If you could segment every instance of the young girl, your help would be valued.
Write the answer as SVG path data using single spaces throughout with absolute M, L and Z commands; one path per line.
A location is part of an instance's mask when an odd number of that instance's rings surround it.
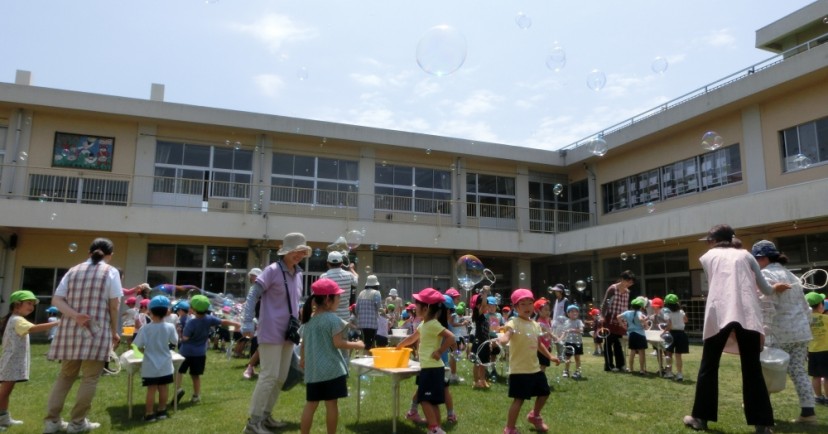
M 344 336 L 348 324 L 335 313 L 343 291 L 334 280 L 322 277 L 312 284 L 312 299 L 305 303 L 302 311 L 303 333 L 303 343 L 300 348 L 300 364 L 304 369 L 307 401 L 302 414 L 300 426 L 302 434 L 310 433 L 314 414 L 320 402 L 324 400 L 326 409 L 326 429 L 328 434 L 336 434 L 338 421 L 338 399 L 348 396 L 347 378 L 348 374 L 348 365 L 340 350 L 362 350 L 365 346 L 361 340 L 350 341 Z
M 552 347 L 553 340 L 554 336 L 552 328 L 551 309 L 552 309 L 550 301 L 542 297 L 533 303 L 533 307 L 536 314 L 536 321 L 540 327 L 542 332 L 540 339 L 540 345 L 547 349 L 549 351 Z M 550 359 L 545 356 L 541 351 L 537 351 L 537 356 L 541 370 L 544 371 L 550 366 Z
M 590 327 L 594 345 L 593 354 L 594 356 L 598 356 L 602 354 L 601 348 L 603 343 L 602 333 L 598 331 L 602 328 L 602 319 L 600 310 L 596 308 L 592 308 L 589 312 L 588 326 Z
M 486 389 L 491 386 L 486 380 L 486 366 L 494 355 L 492 354 L 494 345 L 489 341 L 492 333 L 487 316 L 489 310 L 487 297 L 490 290 L 490 286 L 483 286 L 479 294 L 474 295 L 471 300 L 472 314 L 472 320 L 474 324 L 474 330 L 473 343 L 471 351 L 475 358 L 473 371 L 474 383 L 473 388 L 478 389 Z
M 630 352 L 629 359 L 629 366 L 633 367 L 635 355 L 639 355 L 639 363 L 640 367 L 639 374 L 646 375 L 646 362 L 645 351 L 647 347 L 646 335 L 644 329 L 644 322 L 646 319 L 645 309 L 647 302 L 644 297 L 638 297 L 630 303 L 633 309 L 624 312 L 617 316 L 618 320 L 626 323 L 627 328 L 628 344 Z
M 563 339 L 565 347 L 572 347 L 572 354 L 567 353 L 563 377 L 568 377 L 572 356 L 574 356 L 575 362 L 575 371 L 572 375 L 572 379 L 581 379 L 581 355 L 583 355 L 583 341 L 582 339 L 584 324 L 579 317 L 580 313 L 578 305 L 572 304 L 566 308 L 567 319 L 564 324 L 563 329 L 564 334 Z M 565 348 L 565 352 L 568 350 Z
M 61 319 L 58 318 L 59 311 L 56 306 L 51 306 L 45 310 L 48 315 L 47 322 L 50 323 L 57 322 Z M 54 326 L 48 331 L 48 335 L 47 337 L 50 342 L 54 339 L 57 330 Z
M 0 334 L 2 334 L 2 355 L 0 355 L 0 429 L 4 430 L 13 425 L 21 425 L 22 421 L 12 419 L 8 411 L 10 396 L 16 383 L 29 380 L 30 354 L 29 334 L 49 330 L 58 325 L 59 321 L 34 325 L 24 318 L 33 312 L 38 300 L 32 292 L 27 290 L 20 290 L 12 293 L 9 300 L 9 314 L 0 319 Z
M 178 345 L 178 335 L 173 324 L 165 322 L 164 318 L 169 310 L 170 302 L 166 296 L 158 295 L 150 300 L 148 307 L 152 319 L 150 323 L 143 326 L 140 334 L 135 337 L 133 344 L 143 352 L 144 356 L 141 368 L 142 385 L 147 387 L 144 422 L 151 422 L 166 419 L 168 415 L 166 408 L 168 396 L 168 385 L 174 382 L 174 368 L 169 347 Z M 157 392 L 158 398 L 158 411 L 155 413 L 155 398 Z
M 468 321 L 463 316 L 465 312 L 464 306 L 458 304 L 450 315 L 449 322 L 450 328 L 455 335 L 456 345 L 455 357 L 450 357 L 450 375 L 449 382 L 453 384 L 459 384 L 460 380 L 459 376 L 457 374 L 457 359 L 461 352 L 465 350 L 465 341 L 467 334 L 467 329 Z
M 672 336 L 672 343 L 665 347 L 666 357 L 666 368 L 665 378 L 672 378 L 671 365 L 671 359 L 674 358 L 676 370 L 675 377 L 676 381 L 683 381 L 683 369 L 682 354 L 689 354 L 689 340 L 684 330 L 687 319 L 685 312 L 681 308 L 677 295 L 673 294 L 668 294 L 665 298 L 665 309 L 661 310 L 669 315 L 665 330 L 669 332 Z
M 440 418 L 439 405 L 445 403 L 445 387 L 444 372 L 445 366 L 440 356 L 455 344 L 454 335 L 439 322 L 439 318 L 444 315 L 444 297 L 440 292 L 432 288 L 427 288 L 414 295 L 417 312 L 417 316 L 424 320 L 414 333 L 406 338 L 397 345 L 398 349 L 419 342 L 420 365 L 421 369 L 417 379 L 418 388 L 417 393 L 419 404 L 422 405 L 428 427 L 428 434 L 445 434 L 440 425 Z
M 499 339 L 500 344 L 504 345 L 510 342 L 509 373 L 509 389 L 508 396 L 514 399 L 508 411 L 504 434 L 517 434 L 516 423 L 524 401 L 537 396 L 533 409 L 527 416 L 527 420 L 540 432 L 548 432 L 548 426 L 542 421 L 541 412 L 551 391 L 545 374 L 541 369 L 535 354 L 539 352 L 557 364 L 561 363 L 541 343 L 541 329 L 537 322 L 530 320 L 534 307 L 534 297 L 531 291 L 527 289 L 517 289 L 510 295 L 515 314 L 505 326 L 505 332 Z

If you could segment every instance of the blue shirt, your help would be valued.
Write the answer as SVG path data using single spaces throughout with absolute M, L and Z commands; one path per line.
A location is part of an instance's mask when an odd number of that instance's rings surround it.
M 140 331 L 135 338 L 134 343 L 137 347 L 141 348 L 144 355 L 141 370 L 141 374 L 142 378 L 157 378 L 172 375 L 174 371 L 171 353 L 169 347 L 170 344 L 175 345 L 178 341 L 177 333 L 173 325 L 165 322 L 153 322 L 142 327 Z
M 205 315 L 201 317 L 197 316 L 188 320 L 183 331 L 182 343 L 180 349 L 180 354 L 186 357 L 201 356 L 205 356 L 206 354 L 210 328 L 221 325 L 221 319 L 210 315 Z
M 333 312 L 322 312 L 314 315 L 309 322 L 303 325 L 304 365 L 305 383 L 317 383 L 340 377 L 348 373 L 346 362 L 341 353 L 333 344 L 334 336 L 343 332 L 347 323 Z
M 629 310 L 622 313 L 621 315 L 627 324 L 627 337 L 632 333 L 636 333 L 643 336 L 646 336 L 644 331 L 643 324 L 640 317 L 644 314 L 637 310 Z

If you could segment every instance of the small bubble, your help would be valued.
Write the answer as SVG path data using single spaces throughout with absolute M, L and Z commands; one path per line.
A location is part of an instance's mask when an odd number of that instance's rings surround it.
M 429 155 L 433 152 L 432 151 L 429 147 L 429 149 L 426 149 L 426 154 Z
M 78 246 L 77 243 L 73 242 L 72 242 L 68 244 L 68 249 L 70 253 L 74 253 L 78 250 Z
M 54 221 L 56 219 L 57 215 L 56 213 L 52 213 L 50 217 L 50 220 Z
M 519 273 L 519 278 L 521 281 L 525 280 L 526 276 L 527 275 L 523 272 Z
M 21 151 L 18 155 L 18 160 L 21 161 L 25 161 L 28 157 L 28 153 L 24 151 Z
M 603 89 L 606 84 L 606 76 L 601 70 L 594 69 L 587 75 L 587 79 L 586 81 L 588 88 L 594 91 L 599 91 Z
M 42 202 L 47 202 L 49 199 L 49 195 L 44 193 L 39 196 L 39 202 L 44 203 Z
M 304 81 L 308 79 L 308 69 L 305 67 L 300 67 L 298 71 L 297 72 L 297 77 L 300 81 Z
M 719 134 L 714 131 L 709 131 L 704 134 L 702 138 L 701 145 L 705 150 L 709 151 L 713 151 L 719 148 L 723 145 L 723 138 Z
M 515 22 L 520 29 L 525 30 L 531 27 L 532 23 L 532 19 L 523 12 L 519 12 L 515 18 Z
M 239 151 L 241 149 L 242 145 L 240 141 L 236 141 L 235 143 L 234 141 L 234 149 L 235 151 Z
M 668 62 L 665 58 L 658 56 L 652 62 L 651 67 L 652 71 L 658 74 L 664 74 L 668 67 Z
M 620 259 L 623 261 L 626 261 L 628 258 L 628 254 L 626 252 L 622 252 L 620 255 Z

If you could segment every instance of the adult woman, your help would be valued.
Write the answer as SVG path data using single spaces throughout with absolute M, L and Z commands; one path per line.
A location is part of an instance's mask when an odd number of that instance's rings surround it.
M 293 352 L 294 344 L 286 336 L 291 316 L 299 318 L 299 300 L 302 294 L 302 270 L 299 264 L 311 251 L 302 233 L 288 233 L 283 240 L 283 244 L 277 252 L 281 259 L 269 265 L 256 279 L 248 294 L 244 309 L 242 332 L 247 337 L 253 337 L 253 321 L 256 303 L 260 301 L 259 319 L 257 339 L 260 362 L 260 373 L 251 401 L 248 421 L 243 432 L 250 434 L 270 434 L 272 429 L 285 427 L 285 423 L 274 419 L 271 415 L 288 373 Z
M 380 286 L 378 279 L 375 275 L 369 275 L 366 280 L 365 288 L 357 295 L 355 311 L 357 318 L 357 326 L 362 331 L 364 346 L 366 352 L 373 348 L 378 325 L 378 317 L 379 313 L 382 309 L 382 300 L 380 291 L 378 290 Z
M 67 431 L 71 433 L 87 432 L 100 427 L 99 423 L 91 422 L 86 418 L 96 391 L 97 383 L 112 349 L 119 341 L 119 319 L 118 314 L 122 289 L 118 270 L 108 264 L 112 256 L 114 247 L 111 240 L 97 237 L 90 246 L 88 260 L 71 268 L 63 277 L 52 299 L 52 304 L 62 312 L 63 320 L 51 345 L 47 356 L 49 360 L 61 360 L 60 371 L 48 397 L 44 433 Z M 71 414 L 71 423 L 62 421 L 60 414 L 64 406 L 67 395 L 80 374 L 81 380 Z
M 683 423 L 696 430 L 706 430 L 708 420 L 716 421 L 718 409 L 718 370 L 722 352 L 738 353 L 741 361 L 744 411 L 748 425 L 755 425 L 757 433 L 771 433 L 771 427 L 774 423 L 773 412 L 759 361 L 759 355 L 763 347 L 764 335 L 759 297 L 759 291 L 765 294 L 786 290 L 790 285 L 780 283 L 770 286 L 762 276 L 758 263 L 748 251 L 734 247 L 732 240 L 736 234 L 729 225 L 715 225 L 705 239 L 711 248 L 699 259 L 708 279 L 708 295 L 705 308 L 705 318 L 703 330 L 703 352 L 699 370 L 692 414 L 684 417 Z
M 619 281 L 611 285 L 607 290 L 602 303 L 602 313 L 604 317 L 604 326 L 609 330 L 609 334 L 605 340 L 604 345 L 604 370 L 607 371 L 617 372 L 624 369 L 625 365 L 625 359 L 621 341 L 626 332 L 625 328 L 616 317 L 628 309 L 629 301 L 629 289 L 635 282 L 635 276 L 631 271 L 627 270 L 621 273 Z
M 802 413 L 794 422 L 812 424 L 818 423 L 814 410 L 815 401 L 810 379 L 807 373 L 806 364 L 809 340 L 813 339 L 809 323 L 811 314 L 810 308 L 804 297 L 799 278 L 785 268 L 788 258 L 777 250 L 776 246 L 771 241 L 761 240 L 753 245 L 751 252 L 762 269 L 763 276 L 771 284 L 781 282 L 791 285 L 791 290 L 765 297 L 773 306 L 773 316 L 765 323 L 766 331 L 770 334 L 765 341 L 768 346 L 779 348 L 791 355 L 787 371 L 796 389 Z

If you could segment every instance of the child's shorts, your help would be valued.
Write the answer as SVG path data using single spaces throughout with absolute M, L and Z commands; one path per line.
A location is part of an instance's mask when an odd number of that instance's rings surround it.
M 665 347 L 665 352 L 673 354 L 671 353 L 685 354 L 689 353 L 689 340 L 687 335 L 684 330 L 673 330 L 669 332 L 671 333 L 674 342 L 670 345 Z
M 340 398 L 344 398 L 348 396 L 347 383 L 347 374 L 333 379 L 320 382 L 310 383 L 306 383 L 306 401 L 311 402 L 335 400 Z
M 510 374 L 508 379 L 509 385 L 508 397 L 518 399 L 527 400 L 537 396 L 547 396 L 551 393 L 545 373 L 541 371 L 536 373 L 526 374 Z
M 828 377 L 828 351 L 824 351 L 820 352 L 808 352 L 808 375 L 812 377 Z
M 206 362 L 206 356 L 186 356 L 180 367 L 178 371 L 179 373 L 184 374 L 189 370 L 190 375 L 197 376 L 203 375 L 205 370 Z
M 565 343 L 564 346 L 564 352 L 568 352 L 567 351 L 566 347 L 572 347 L 571 354 L 566 354 L 570 356 L 578 355 L 582 355 L 584 354 L 583 349 L 583 344 L 581 343 Z
M 481 344 L 476 342 L 472 347 L 472 354 L 476 357 L 477 363 L 481 364 L 485 364 L 490 363 L 492 355 L 490 342 L 485 341 Z
M 426 368 L 421 370 L 416 380 L 418 386 L 417 393 L 417 402 L 428 402 L 435 405 L 443 404 L 445 400 L 444 392 L 445 386 L 444 366 L 437 368 Z
M 627 347 L 631 350 L 643 350 L 647 349 L 647 341 L 645 336 L 637 333 L 630 333 L 628 337 L 629 342 Z
M 386 336 L 382 336 L 379 335 L 375 336 L 375 347 L 380 347 L 380 348 L 389 346 L 388 345 L 388 337 Z
M 142 386 L 146 387 L 149 386 L 165 385 L 173 383 L 173 375 L 166 375 L 168 376 L 156 377 L 142 377 Z

